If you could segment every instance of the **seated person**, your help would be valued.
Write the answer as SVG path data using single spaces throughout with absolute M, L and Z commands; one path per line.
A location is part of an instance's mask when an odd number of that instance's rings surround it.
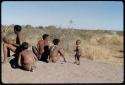
M 53 42 L 54 45 L 50 47 L 50 49 L 49 62 L 57 63 L 55 62 L 57 62 L 59 58 L 58 54 L 59 54 L 63 57 L 64 61 L 65 62 L 66 62 L 65 58 L 61 50 L 62 49 L 58 47 L 58 45 L 60 41 L 59 39 L 54 39 Z
M 41 61 L 48 63 L 49 50 L 49 46 L 45 46 L 44 48 L 44 52 L 42 54 Z
M 31 72 L 36 68 L 35 63 L 38 59 L 37 58 L 35 54 L 30 50 L 28 50 L 28 43 L 27 42 L 23 42 L 21 46 L 22 50 L 19 54 L 18 65 L 24 69 L 24 70 L 31 71 Z
M 45 57 L 43 56 L 44 54 L 43 55 L 44 51 L 46 54 L 45 49 L 47 47 L 49 47 L 48 39 L 49 35 L 48 34 L 44 34 L 42 37 L 42 39 L 38 41 L 37 46 L 38 47 L 33 46 L 32 49 L 33 53 L 36 55 L 39 60 L 44 59 L 41 57 Z
M 20 46 L 22 43 L 23 41 L 24 43 L 25 39 L 22 35 L 21 32 L 21 28 L 22 30 L 21 26 L 17 25 L 15 25 L 14 28 L 14 32 L 16 36 L 15 41 L 15 43 L 13 40 L 3 39 L 4 43 L 3 44 L 3 51 L 4 57 L 3 55 L 4 59 L 3 63 L 6 63 L 8 60 L 8 56 L 9 58 L 8 54 L 10 50 L 15 53 L 15 56 L 18 57 L 20 50 Z M 8 37 L 9 37 L 9 36 L 8 35 Z

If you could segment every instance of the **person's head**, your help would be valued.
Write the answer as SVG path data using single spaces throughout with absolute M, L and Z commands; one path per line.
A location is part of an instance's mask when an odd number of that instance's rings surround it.
M 47 34 L 45 34 L 42 36 L 43 40 L 48 40 L 49 35 Z
M 54 39 L 53 42 L 54 45 L 58 45 L 60 41 L 59 39 Z
M 14 29 L 15 34 L 19 33 L 20 31 L 21 33 L 21 29 L 22 29 L 20 25 L 16 25 L 15 24 Z
M 80 45 L 81 44 L 81 40 L 76 40 L 76 45 Z
M 28 49 L 29 46 L 27 42 L 23 42 L 21 46 L 22 48 L 22 50 Z

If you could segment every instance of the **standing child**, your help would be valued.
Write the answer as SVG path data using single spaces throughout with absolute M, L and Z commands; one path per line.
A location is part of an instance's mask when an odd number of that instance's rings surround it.
M 74 64 L 80 65 L 80 59 L 82 50 L 80 44 L 81 44 L 81 40 L 76 40 L 76 46 L 74 52 L 75 50 L 75 60 Z M 77 61 L 78 61 L 78 62 L 77 63 Z

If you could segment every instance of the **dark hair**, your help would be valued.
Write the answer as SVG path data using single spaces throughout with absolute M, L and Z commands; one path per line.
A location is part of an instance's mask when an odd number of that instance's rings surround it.
M 57 44 L 61 41 L 58 39 L 54 39 L 53 41 L 54 45 L 59 45 Z
M 23 42 L 21 46 L 22 48 L 22 50 L 24 50 L 28 48 L 28 43 L 27 42 Z
M 81 44 L 81 40 L 76 40 L 76 42 L 80 41 Z
M 15 25 L 14 28 L 15 31 L 20 32 L 22 28 L 21 27 L 20 25 Z
M 43 38 L 44 41 L 49 35 L 47 34 L 45 34 L 42 36 Z

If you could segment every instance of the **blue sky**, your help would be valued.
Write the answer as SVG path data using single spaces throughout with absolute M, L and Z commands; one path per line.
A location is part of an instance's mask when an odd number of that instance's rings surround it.
M 123 3 L 119 1 L 6 1 L 2 2 L 2 23 L 3 25 L 18 24 L 23 25 L 30 24 L 34 26 L 39 26 L 39 25 L 43 26 L 54 25 L 64 27 L 73 27 L 79 29 L 97 29 L 116 30 L 123 30 Z M 70 25 L 69 21 L 71 20 L 74 22 Z

